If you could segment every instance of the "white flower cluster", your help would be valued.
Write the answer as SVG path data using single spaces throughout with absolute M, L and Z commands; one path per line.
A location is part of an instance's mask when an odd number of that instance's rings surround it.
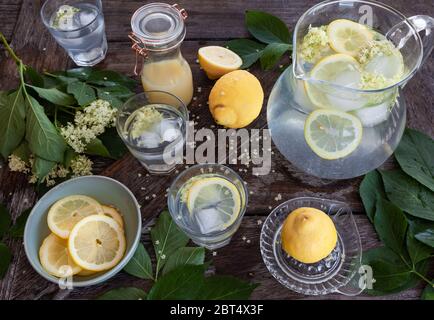
M 71 162 L 72 177 L 75 177 L 88 175 L 92 175 L 92 168 L 93 162 L 87 157 L 83 155 L 78 155 L 78 156 L 74 158 Z
M 19 172 L 26 173 L 30 172 L 30 168 L 27 165 L 25 161 L 24 161 L 19 157 L 13 154 L 11 154 L 8 158 L 8 165 L 10 170 L 15 172 Z
M 83 112 L 76 112 L 74 120 L 74 124 L 69 123 L 59 131 L 69 145 L 78 153 L 83 153 L 87 145 L 98 136 L 104 132 L 106 127 L 111 127 L 115 125 L 115 119 L 117 110 L 112 108 L 109 102 L 102 100 L 96 100 L 84 109 Z

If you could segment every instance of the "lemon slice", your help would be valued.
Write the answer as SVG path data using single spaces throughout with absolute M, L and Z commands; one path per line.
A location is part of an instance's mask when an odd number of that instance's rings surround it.
M 350 20 L 342 19 L 332 21 L 327 28 L 327 32 L 329 43 L 333 50 L 339 53 L 347 54 L 353 56 L 357 56 L 359 51 L 362 47 L 366 46 L 369 41 L 373 40 L 374 36 L 372 32 L 365 26 Z
M 367 103 L 366 98 L 355 95 L 351 92 L 334 88 L 327 83 L 330 83 L 350 88 L 360 88 L 362 75 L 360 65 L 356 59 L 351 56 L 344 54 L 335 54 L 324 58 L 317 63 L 311 71 L 311 79 L 325 81 L 324 84 L 312 81 L 304 81 L 306 92 L 312 103 L 319 108 L 336 109 L 342 111 L 349 111 L 358 109 L 362 107 Z
M 49 210 L 47 219 L 48 225 L 51 231 L 58 236 L 64 239 L 68 239 L 71 229 L 82 219 L 90 215 L 97 214 L 102 214 L 103 210 L 100 204 L 95 200 L 87 196 L 79 195 L 72 195 L 64 198 L 56 202 Z
M 312 112 L 306 119 L 304 133 L 306 141 L 312 150 L 320 157 L 324 159 L 333 160 L 345 157 L 353 152 L 361 142 L 363 130 L 360 120 L 356 117 L 350 114 L 341 111 L 320 109 Z
M 115 209 L 116 208 L 110 206 L 102 205 L 103 213 L 105 215 L 112 218 L 113 219 L 119 224 L 121 228 L 124 228 L 124 224 L 122 216 L 119 212 L 119 211 Z
M 232 71 L 236 70 L 240 68 L 243 62 L 241 58 L 237 54 L 230 50 L 226 48 L 218 46 L 207 46 L 199 49 L 198 54 L 199 62 L 201 66 L 207 74 L 210 79 L 216 79 Z
M 98 272 L 86 270 L 82 269 L 77 275 L 78 276 L 90 276 L 95 274 Z
M 240 193 L 234 184 L 224 178 L 218 177 L 203 177 L 193 182 L 188 191 L 187 198 L 187 208 L 192 216 L 193 214 L 201 230 L 204 234 L 216 231 L 220 231 L 225 229 L 233 223 L 239 215 L 241 207 L 241 198 Z
M 41 264 L 46 271 L 50 274 L 57 277 L 62 278 L 68 277 L 77 274 L 83 270 L 80 267 L 74 263 L 68 252 L 66 240 L 58 237 L 55 234 L 51 233 L 43 242 L 40 248 L 39 253 L 40 260 Z
M 117 265 L 123 257 L 126 247 L 126 242 L 123 230 L 117 222 L 113 219 L 104 215 L 91 215 L 78 222 L 71 231 L 68 241 L 68 248 L 71 256 L 75 263 L 85 270 L 94 271 L 102 271 L 107 270 Z

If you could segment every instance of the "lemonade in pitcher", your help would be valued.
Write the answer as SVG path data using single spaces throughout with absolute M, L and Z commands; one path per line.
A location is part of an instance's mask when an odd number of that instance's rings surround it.
M 417 16 L 407 19 L 392 8 L 374 2 L 341 0 L 343 1 L 325 1 L 307 11 L 298 21 L 294 33 L 293 65 L 284 72 L 276 83 L 269 98 L 267 114 L 268 122 L 274 143 L 286 158 L 303 171 L 322 178 L 343 179 L 362 175 L 378 167 L 391 155 L 401 139 L 406 119 L 406 107 L 400 88 L 412 77 L 429 53 L 431 48 L 423 44 L 418 32 L 429 26 L 427 16 Z

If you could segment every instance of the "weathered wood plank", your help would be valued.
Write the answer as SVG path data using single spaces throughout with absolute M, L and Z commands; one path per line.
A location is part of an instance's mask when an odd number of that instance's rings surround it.
M 0 32 L 2 32 L 8 41 L 12 38 L 13 34 L 17 21 L 21 6 L 23 0 L 0 0 L 0 12 L 1 16 L 0 25 Z

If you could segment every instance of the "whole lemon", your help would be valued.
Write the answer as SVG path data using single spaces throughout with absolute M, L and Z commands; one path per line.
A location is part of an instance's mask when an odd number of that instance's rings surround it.
M 337 241 L 337 232 L 334 223 L 328 215 L 322 211 L 314 208 L 302 207 L 291 212 L 284 222 L 282 230 L 282 247 L 286 253 L 295 259 L 303 263 L 315 263 L 327 257 L 332 252 L 336 245 Z
M 243 70 L 236 70 L 221 77 L 215 84 L 211 91 L 209 98 L 209 107 L 212 115 L 217 123 L 229 128 L 241 128 L 247 126 L 257 118 L 261 111 L 264 95 L 262 87 L 259 81 L 255 76 L 248 72 Z

